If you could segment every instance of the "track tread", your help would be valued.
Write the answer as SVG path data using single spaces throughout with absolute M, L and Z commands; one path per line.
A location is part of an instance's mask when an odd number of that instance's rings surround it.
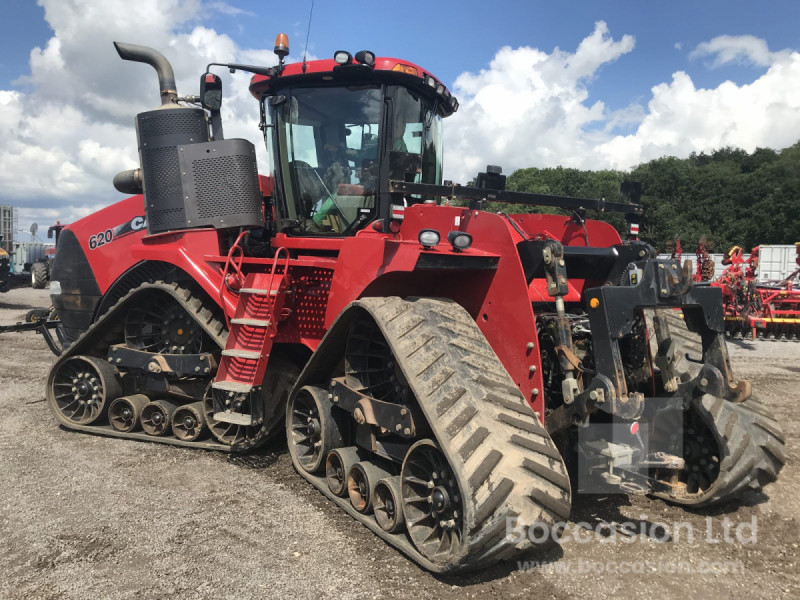
M 469 487 L 474 490 L 482 486 L 491 473 L 503 458 L 503 454 L 499 451 L 493 448 L 474 469 L 471 474 L 469 480 Z
M 132 439 L 143 439 L 135 434 L 130 435 L 120 432 L 109 433 L 106 427 L 100 426 L 76 427 L 74 423 L 65 420 L 56 408 L 52 392 L 52 382 L 56 371 L 63 362 L 73 356 L 84 355 L 100 358 L 104 360 L 110 345 L 119 341 L 123 335 L 123 320 L 121 316 L 124 308 L 137 300 L 137 296 L 148 291 L 155 291 L 168 294 L 178 302 L 197 322 L 213 342 L 221 349 L 226 346 L 227 330 L 224 322 L 214 316 L 214 312 L 209 305 L 187 288 L 176 282 L 156 281 L 143 283 L 131 289 L 111 306 L 61 354 L 50 370 L 47 381 L 46 396 L 48 403 L 58 422 L 67 428 Z M 210 442 L 184 442 L 175 445 L 220 449 L 225 446 Z M 163 438 L 148 436 L 148 441 L 164 443 L 175 443 L 168 437 Z
M 764 485 L 775 480 L 785 461 L 785 440 L 779 424 L 766 403 L 754 397 L 738 403 L 706 395 L 692 400 L 692 408 L 698 412 L 717 438 L 721 454 L 720 474 L 715 482 L 704 492 L 682 498 L 672 498 L 657 494 L 675 503 L 696 506 L 707 506 L 730 500 L 746 489 L 759 489 Z M 666 311 L 671 335 L 678 345 L 676 351 L 683 355 L 702 356 L 702 349 L 699 336 L 689 332 L 683 319 L 672 311 Z
M 459 450 L 459 454 L 464 461 L 468 460 L 475 451 L 485 440 L 489 436 L 489 432 L 487 428 L 483 426 L 479 427 L 461 447 Z
M 477 531 L 496 511 L 499 506 L 508 498 L 515 486 L 514 482 L 507 478 L 503 478 L 491 492 L 487 498 L 478 508 L 475 515 L 475 520 L 471 531 Z
M 514 515 L 525 525 L 540 523 L 554 524 L 568 515 L 571 502 L 569 480 L 562 458 L 536 414 L 531 409 L 469 314 L 457 303 L 443 299 L 365 298 L 354 303 L 370 312 L 386 338 L 459 482 L 463 497 L 472 500 L 465 509 L 464 526 L 470 537 L 459 560 L 436 569 L 444 572 L 480 567 L 531 549 L 530 541 L 519 542 L 506 537 L 505 516 Z M 525 464 L 538 466 L 525 469 Z

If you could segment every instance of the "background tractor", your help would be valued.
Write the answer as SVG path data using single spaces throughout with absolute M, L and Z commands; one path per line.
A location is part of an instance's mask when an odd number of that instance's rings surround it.
M 178 96 L 171 66 L 164 56 L 146 47 L 115 43 L 120 58 L 151 64 L 159 76 L 161 106 L 135 116 L 141 166 L 115 176 L 115 188 L 133 195 L 68 226 L 60 235 L 50 288 L 66 348 L 49 373 L 46 398 L 58 422 L 70 430 L 228 452 L 246 452 L 284 431 L 296 471 L 345 512 L 422 566 L 437 573 L 480 567 L 530 550 L 533 540 L 505 535 L 509 519 L 519 528 L 552 527 L 569 516 L 573 489 L 652 494 L 675 503 L 702 507 L 774 480 L 784 461 L 781 431 L 766 406 L 752 397 L 749 382 L 734 379 L 727 355 L 720 289 L 693 283 L 691 272 L 634 239 L 623 242 L 612 225 L 586 218 L 586 210 L 622 212 L 636 231 L 642 207 L 632 203 L 508 192 L 500 168 L 488 168 L 471 188 L 442 181 L 442 120 L 458 109 L 458 101 L 431 72 L 404 60 L 339 50 L 332 59 L 285 64 L 289 40 L 277 36 L 278 66 L 220 65 L 253 73 L 250 90 L 260 107 L 260 127 L 269 153 L 269 173 L 259 176 L 252 143 L 223 137 L 221 78 L 207 70 L 201 77 L 199 96 Z M 557 207 L 568 214 L 496 214 L 483 210 L 485 202 Z M 681 307 L 686 322 L 669 317 L 671 307 Z
M 47 238 L 54 240 L 55 245 L 44 248 L 44 255 L 43 259 L 37 261 L 32 264 L 30 268 L 31 276 L 31 286 L 36 289 L 43 289 L 48 286 L 55 257 L 56 247 L 60 233 L 66 226 L 59 222 L 48 228 Z

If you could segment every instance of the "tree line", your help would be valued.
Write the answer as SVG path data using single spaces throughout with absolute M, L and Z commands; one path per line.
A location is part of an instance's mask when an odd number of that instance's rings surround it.
M 800 241 L 800 142 L 780 151 L 760 147 L 751 153 L 737 148 L 726 147 L 709 153 L 693 153 L 688 158 L 664 157 L 641 164 L 626 172 L 614 170 L 586 171 L 567 168 L 526 168 L 515 171 L 507 178 L 507 190 L 574 196 L 620 201 L 620 185 L 623 180 L 640 181 L 643 186 L 644 217 L 640 225 L 640 238 L 665 252 L 676 237 L 680 237 L 684 251 L 692 252 L 702 237 L 711 245 L 714 252 L 724 252 L 733 245 L 740 245 L 747 251 L 758 244 L 790 244 Z M 554 209 L 526 206 L 493 205 L 487 208 L 509 212 L 560 212 Z M 590 218 L 607 220 L 623 232 L 627 225 L 619 214 L 589 214 Z

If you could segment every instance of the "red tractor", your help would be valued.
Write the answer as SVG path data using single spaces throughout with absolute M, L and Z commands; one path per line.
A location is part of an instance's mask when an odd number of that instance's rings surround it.
M 636 225 L 642 212 L 637 204 L 508 192 L 499 168 L 488 168 L 471 188 L 442 181 L 442 120 L 458 109 L 458 102 L 433 74 L 407 61 L 339 50 L 332 59 L 284 65 L 289 43 L 282 34 L 276 42 L 277 66 L 220 65 L 253 73 L 249 89 L 261 108 L 260 124 L 269 154 L 269 174 L 258 176 L 254 145 L 222 135 L 220 77 L 202 74 L 199 96 L 178 97 L 170 62 L 152 48 L 116 43 L 121 58 L 151 64 L 159 75 L 162 106 L 135 117 L 141 165 L 114 178 L 117 189 L 135 194 L 64 228 L 59 240 L 50 290 L 67 346 L 48 374 L 47 400 L 60 425 L 86 433 L 242 453 L 285 431 L 295 469 L 342 510 L 427 569 L 440 573 L 479 567 L 526 552 L 545 529 L 569 517 L 572 489 L 654 494 L 678 505 L 707 505 L 774 480 L 784 461 L 783 438 L 768 408 L 751 396 L 749 382 L 734 379 L 727 356 L 720 290 L 698 284 L 672 260 L 658 260 L 649 244 L 623 240 L 610 224 L 585 219 L 585 209 L 621 211 Z M 569 215 L 491 213 L 481 209 L 487 201 L 563 208 Z M 678 306 L 699 343 L 689 350 L 671 338 L 669 308 Z

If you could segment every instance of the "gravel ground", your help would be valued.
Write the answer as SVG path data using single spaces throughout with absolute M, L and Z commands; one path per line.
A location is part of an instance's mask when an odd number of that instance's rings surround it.
M 68 432 L 57 427 L 44 402 L 45 378 L 53 359 L 39 335 L 29 333 L 0 335 L 0 598 L 340 598 L 581 598 L 611 597 L 642 598 L 800 598 L 797 557 L 800 538 L 800 474 L 797 457 L 798 425 L 794 403 L 800 369 L 800 342 L 736 342 L 729 345 L 737 375 L 750 378 L 758 395 L 770 402 L 782 422 L 788 445 L 788 462 L 778 482 L 737 502 L 711 510 L 690 512 L 643 497 L 577 496 L 568 528 L 586 542 L 570 537 L 544 554 L 530 557 L 540 563 L 523 571 L 516 562 L 458 578 L 437 577 L 421 570 L 343 514 L 295 474 L 284 444 L 278 443 L 246 458 Z M 583 521 L 593 528 L 598 521 L 639 524 L 688 522 L 694 529 L 695 540 L 685 535 L 661 542 L 645 535 L 599 538 L 576 525 Z M 0 295 L 0 325 L 20 321 L 29 307 L 48 305 L 47 291 L 19 289 Z M 715 538 L 721 538 L 724 517 L 736 524 L 757 522 L 756 544 L 706 542 L 708 522 Z

